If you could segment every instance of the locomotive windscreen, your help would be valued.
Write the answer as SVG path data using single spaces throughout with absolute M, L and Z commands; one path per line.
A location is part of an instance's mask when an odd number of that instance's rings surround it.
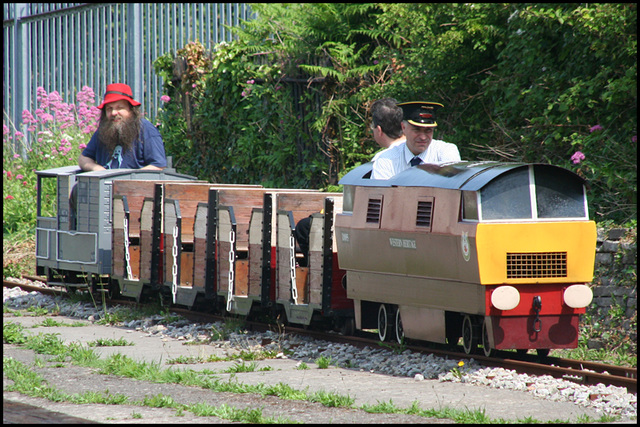
M 534 168 L 535 172 L 536 194 L 536 200 L 539 218 L 588 218 L 585 207 L 585 197 L 582 183 L 564 170 L 555 168 L 547 168 L 540 166 Z
M 529 176 L 527 168 L 517 168 L 501 175 L 492 181 L 481 190 L 481 207 L 483 220 L 514 219 L 528 219 L 532 218 L 531 203 L 529 185 Z
M 541 165 L 531 166 L 511 170 L 495 178 L 482 188 L 480 193 L 481 215 L 482 220 L 572 218 L 588 219 L 583 182 L 575 174 L 560 168 Z

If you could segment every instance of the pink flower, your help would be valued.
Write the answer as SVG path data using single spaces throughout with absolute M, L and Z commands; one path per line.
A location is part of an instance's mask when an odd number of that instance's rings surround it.
M 592 133 L 599 130 L 602 130 L 603 128 L 600 124 L 596 125 L 590 128 L 590 133 Z
M 10 200 L 15 198 L 11 195 L 7 195 L 5 199 Z
M 79 103 L 89 103 L 93 104 L 95 100 L 95 96 L 94 92 L 92 88 L 87 86 L 83 86 L 82 90 L 77 94 L 77 98 L 76 98 Z
M 168 95 L 164 95 L 160 97 L 160 100 L 165 103 L 170 101 L 171 99 Z
M 19 175 L 16 175 L 16 179 L 21 180 L 25 177 L 21 174 L 17 174 Z
M 13 155 L 13 158 L 16 159 L 21 157 L 20 155 L 16 153 L 16 154 Z
M 585 155 L 581 152 L 580 151 L 576 151 L 572 156 L 570 160 L 575 164 L 579 164 L 581 161 L 585 159 Z
M 30 111 L 25 109 L 22 113 L 22 119 L 25 124 L 37 123 L 37 121 L 33 116 Z
M 22 185 L 24 186 L 28 186 L 28 182 L 27 181 L 23 181 Z
M 62 99 L 58 91 L 55 91 L 50 93 L 48 99 L 50 103 L 58 103 L 62 101 Z

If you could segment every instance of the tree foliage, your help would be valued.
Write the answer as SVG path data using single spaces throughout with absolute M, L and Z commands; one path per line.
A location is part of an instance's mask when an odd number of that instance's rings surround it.
M 390 95 L 401 101 L 422 100 L 444 103 L 436 137 L 457 144 L 464 159 L 517 161 L 551 163 L 574 170 L 589 181 L 591 213 L 596 220 L 609 219 L 623 222 L 636 217 L 637 172 L 636 157 L 637 73 L 636 4 L 515 4 L 493 3 L 461 4 L 338 4 L 304 3 L 300 4 L 251 4 L 258 17 L 237 30 L 238 41 L 217 46 L 213 52 L 205 52 L 197 42 L 157 60 L 156 68 L 165 78 L 165 88 L 173 100 L 165 105 L 162 133 L 179 170 L 219 182 L 258 183 L 274 186 L 322 188 L 335 184 L 343 172 L 369 159 L 377 147 L 368 130 L 368 107 L 376 99 Z

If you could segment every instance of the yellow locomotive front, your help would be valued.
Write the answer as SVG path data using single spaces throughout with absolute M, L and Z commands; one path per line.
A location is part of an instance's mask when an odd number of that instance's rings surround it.
M 584 183 L 577 175 L 563 169 L 544 165 L 530 165 L 514 169 L 497 177 L 474 194 L 465 194 L 463 208 L 477 223 L 475 241 L 480 284 L 486 287 L 486 305 L 484 318 L 474 318 L 483 332 L 478 339 L 486 349 L 533 348 L 544 354 L 551 348 L 573 348 L 577 347 L 579 315 L 592 300 L 592 291 L 587 285 L 593 277 L 596 241 L 596 224 L 589 220 Z M 467 337 L 466 349 L 474 345 L 472 337 Z

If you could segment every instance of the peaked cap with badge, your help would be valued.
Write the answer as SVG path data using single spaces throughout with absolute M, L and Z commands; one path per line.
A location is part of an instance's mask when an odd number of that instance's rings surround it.
M 436 116 L 438 109 L 444 107 L 442 104 L 433 102 L 415 101 L 407 102 L 396 104 L 403 109 L 403 119 L 414 126 L 423 127 L 437 127 Z

